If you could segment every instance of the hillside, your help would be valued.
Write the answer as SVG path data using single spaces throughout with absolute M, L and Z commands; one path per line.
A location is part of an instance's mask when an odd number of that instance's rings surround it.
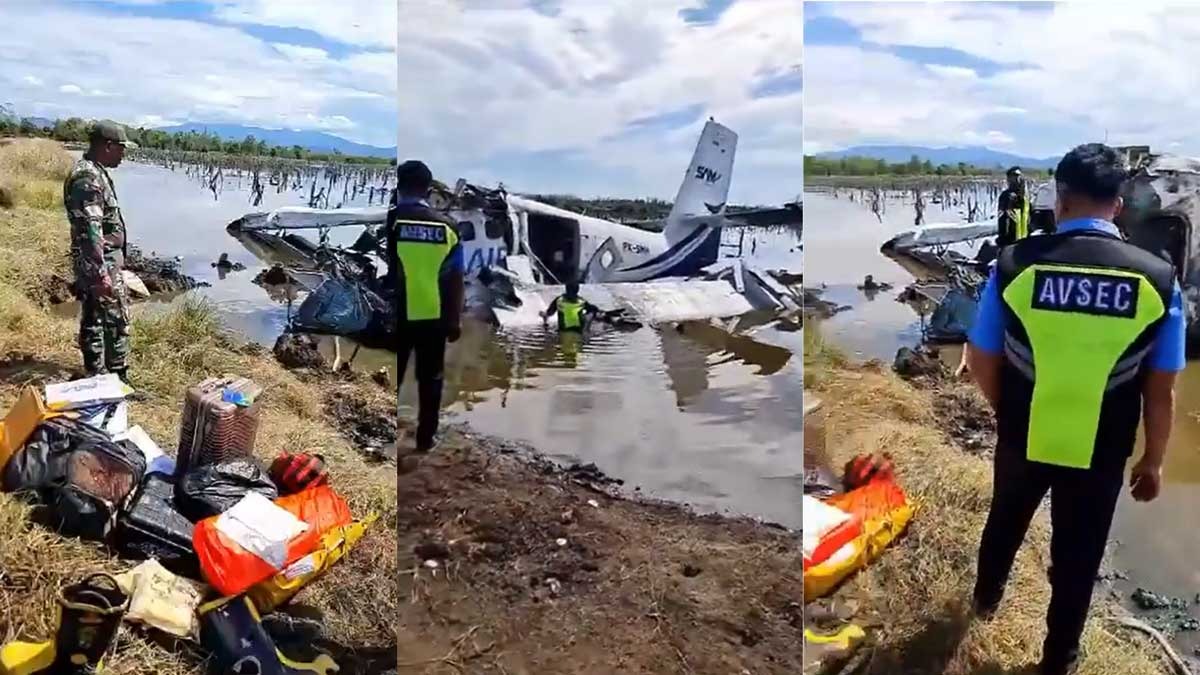
M 820 158 L 865 157 L 885 160 L 890 163 L 898 163 L 907 162 L 914 155 L 935 165 L 943 164 L 954 165 L 960 163 L 981 167 L 1007 167 L 1015 165 L 1027 168 L 1047 169 L 1055 167 L 1060 157 L 1034 158 L 994 150 L 980 146 L 948 147 L 935 148 L 920 146 L 880 145 L 862 145 L 839 150 L 815 154 Z
M 285 147 L 298 145 L 314 152 L 327 153 L 336 151 L 348 155 L 392 158 L 396 156 L 397 151 L 396 147 L 387 148 L 357 143 L 325 132 L 281 129 L 272 129 L 232 124 L 211 124 L 194 122 L 178 125 L 158 128 L 158 130 L 170 133 L 181 132 L 213 133 L 224 140 L 240 141 L 247 136 L 252 136 L 269 144 Z

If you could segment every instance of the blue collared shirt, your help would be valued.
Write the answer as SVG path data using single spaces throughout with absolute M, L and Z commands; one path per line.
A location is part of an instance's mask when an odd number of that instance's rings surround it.
M 1186 325 L 1181 288 L 1176 280 L 1174 284 L 1166 319 L 1161 325 L 1148 357 L 1148 367 L 1159 371 L 1176 372 L 1183 370 L 1186 364 L 1185 351 L 1185 341 Z M 976 319 L 968 335 L 969 343 L 979 350 L 993 354 L 1003 353 L 1005 328 L 1002 300 L 999 293 L 996 268 L 994 263 L 981 295 Z M 1060 233 L 1081 230 L 1093 230 L 1120 238 L 1120 232 L 1113 223 L 1098 219 L 1081 218 L 1059 223 L 1056 231 Z

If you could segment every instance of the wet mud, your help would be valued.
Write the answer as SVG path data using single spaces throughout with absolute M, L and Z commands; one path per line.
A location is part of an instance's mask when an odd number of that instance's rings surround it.
M 470 672 L 474 673 L 683 672 L 800 672 L 802 659 L 802 553 L 795 533 L 749 519 L 697 514 L 682 506 L 632 497 L 620 490 L 620 482 L 590 465 L 561 466 L 521 446 L 456 429 L 441 450 L 412 460 L 398 480 L 401 584 L 400 672 Z

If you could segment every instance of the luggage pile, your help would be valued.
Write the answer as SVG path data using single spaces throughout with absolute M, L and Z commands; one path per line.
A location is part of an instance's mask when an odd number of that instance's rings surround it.
M 45 643 L 11 643 L 0 648 L 0 675 L 49 673 L 65 663 L 97 665 L 122 619 L 186 639 L 198 639 L 224 672 L 242 672 L 238 664 L 255 663 L 259 673 L 326 672 L 338 668 L 326 654 L 307 664 L 291 660 L 278 651 L 259 619 L 287 604 L 296 594 L 346 556 L 377 516 L 355 520 L 345 500 L 330 485 L 322 456 L 282 452 L 267 469 L 254 456 L 263 389 L 244 377 L 209 378 L 186 391 L 176 453 L 165 453 L 140 426 L 130 426 L 126 398 L 132 391 L 113 374 L 46 386 L 44 391 L 26 388 L 0 425 L 0 489 L 37 503 L 61 534 L 106 543 L 124 559 L 146 561 L 121 575 L 96 575 L 62 590 L 59 635 Z M 100 624 L 105 645 L 95 645 L 95 631 L 78 629 L 80 625 Z

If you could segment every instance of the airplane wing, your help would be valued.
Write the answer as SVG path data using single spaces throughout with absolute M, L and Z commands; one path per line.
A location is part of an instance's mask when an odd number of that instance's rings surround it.
M 802 206 L 796 203 L 777 208 L 756 209 L 752 210 L 725 213 L 725 218 L 733 222 L 735 226 L 758 227 L 789 225 L 802 225 Z
M 384 224 L 387 216 L 387 207 L 367 207 L 332 209 L 319 209 L 304 207 L 282 207 L 267 213 L 248 214 L 229 226 L 243 231 L 262 230 L 313 229 L 321 227 L 334 227 Z
M 579 295 L 603 310 L 627 309 L 643 321 L 655 323 L 703 319 L 716 316 L 724 317 L 741 315 L 754 310 L 752 303 L 725 280 L 705 281 L 676 279 L 663 281 L 590 284 L 581 285 Z M 538 312 L 544 310 L 551 300 L 563 292 L 562 286 L 537 286 L 515 289 L 515 293 L 522 303 L 517 307 L 494 307 L 493 311 L 500 325 L 507 328 L 540 326 L 542 322 Z
M 900 250 L 922 248 L 932 246 L 942 246 L 972 241 L 996 235 L 998 226 L 995 218 L 990 220 L 966 223 L 948 223 L 930 224 L 911 230 L 899 233 L 884 243 L 883 248 Z

